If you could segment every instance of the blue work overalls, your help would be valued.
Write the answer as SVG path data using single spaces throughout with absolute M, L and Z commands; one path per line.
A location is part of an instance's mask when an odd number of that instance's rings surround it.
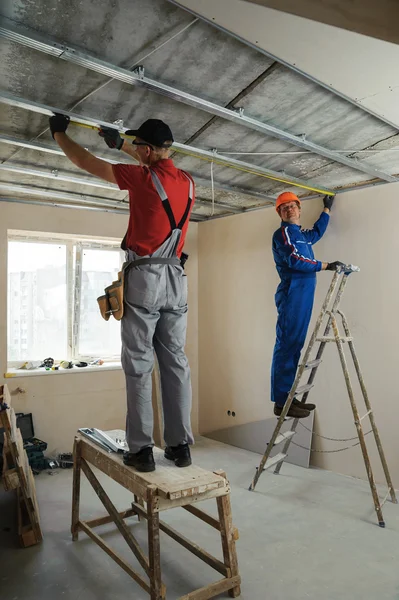
M 312 312 L 316 282 L 316 272 L 321 270 L 323 264 L 314 258 L 312 247 L 324 234 L 329 221 L 329 215 L 323 212 L 318 220 L 310 230 L 301 229 L 300 225 L 295 225 L 282 222 L 280 227 L 273 235 L 272 247 L 275 264 L 281 280 L 276 292 L 275 299 L 278 315 L 276 330 L 276 341 L 273 355 L 271 377 L 271 400 L 280 406 L 284 405 L 295 378 L 301 351 L 304 345 Z

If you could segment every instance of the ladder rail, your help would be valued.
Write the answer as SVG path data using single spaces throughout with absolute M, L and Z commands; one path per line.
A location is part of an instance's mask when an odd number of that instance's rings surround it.
M 330 313 L 332 329 L 334 334 L 347 389 L 359 440 L 362 452 L 367 474 L 377 516 L 379 525 L 381 527 L 385 527 L 381 506 L 375 481 L 367 448 L 363 430 L 361 422 L 356 404 L 345 355 L 342 342 L 340 336 L 338 326 L 335 315 Z
M 305 353 L 303 361 L 298 370 L 295 379 L 288 396 L 271 439 L 261 460 L 249 489 L 253 491 L 264 469 L 265 464 L 273 448 L 278 435 L 284 422 L 293 400 L 299 382 L 305 369 L 306 362 L 308 361 L 315 342 L 324 317 L 338 282 L 340 274 L 340 272 L 336 271 L 333 276 L 331 283 L 326 295 L 313 332 Z
M 338 310 L 346 284 L 348 276 L 348 273 L 344 273 L 341 280 L 339 287 L 332 306 L 332 312 L 334 313 Z M 327 342 L 321 342 L 315 360 L 321 359 Z M 331 320 L 329 316 L 324 332 L 323 337 L 328 336 L 331 330 Z M 307 383 L 310 384 L 314 382 L 317 370 L 317 366 L 313 374 L 313 368 L 312 370 Z M 301 401 L 304 403 L 309 395 L 309 391 L 303 396 Z M 327 306 L 324 312 L 325 314 L 327 311 Z
M 349 346 L 355 368 L 360 386 L 373 433 L 383 469 L 390 495 L 392 503 L 398 503 L 395 491 L 386 459 L 378 429 L 367 391 L 355 348 L 354 342 L 349 342 Z M 347 336 L 351 336 L 350 329 L 346 318 L 343 312 L 339 310 L 338 313 L 341 317 L 344 330 Z

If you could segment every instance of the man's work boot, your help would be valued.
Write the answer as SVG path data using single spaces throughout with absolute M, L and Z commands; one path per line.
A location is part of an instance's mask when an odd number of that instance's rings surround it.
M 125 465 L 134 467 L 137 471 L 142 472 L 151 472 L 155 470 L 155 464 L 152 447 L 145 447 L 136 453 L 124 452 L 123 457 L 123 461 Z
M 297 418 L 305 418 L 309 416 L 310 415 L 310 411 L 291 404 L 290 408 L 286 416 L 288 417 Z M 276 416 L 280 416 L 283 410 L 283 406 L 280 406 L 276 404 L 274 406 L 274 413 Z
M 294 399 L 292 403 L 292 405 L 299 407 L 305 410 L 311 411 L 315 410 L 316 406 L 315 404 L 309 403 L 303 403 L 296 399 Z
M 165 450 L 164 455 L 166 459 L 174 461 L 175 465 L 179 467 L 186 467 L 192 464 L 190 451 L 188 443 L 184 444 L 181 444 L 177 446 L 173 447 L 166 447 Z

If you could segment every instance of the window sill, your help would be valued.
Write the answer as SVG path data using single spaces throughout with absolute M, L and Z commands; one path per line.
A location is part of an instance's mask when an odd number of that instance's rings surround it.
M 74 367 L 71 369 L 47 370 L 45 368 L 41 368 L 30 370 L 19 369 L 10 367 L 4 375 L 5 378 L 39 376 L 66 375 L 64 374 L 83 373 L 105 371 L 121 370 L 122 368 L 120 362 L 109 362 L 102 365 L 98 365 L 83 367 Z

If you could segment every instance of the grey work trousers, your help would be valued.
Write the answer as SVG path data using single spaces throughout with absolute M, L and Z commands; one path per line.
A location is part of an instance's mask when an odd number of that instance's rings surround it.
M 128 268 L 125 278 L 124 303 L 124 315 L 121 322 L 122 346 L 122 366 L 126 375 L 127 405 L 126 436 L 129 450 L 134 453 L 145 447 L 153 446 L 152 372 L 154 367 L 154 350 L 157 356 L 160 372 L 164 425 L 164 438 L 167 446 L 176 446 L 183 443 L 194 443 L 190 421 L 192 397 L 190 369 L 184 348 L 186 340 L 187 318 L 187 278 L 181 266 L 151 264 Z M 165 249 L 168 241 L 153 256 L 165 256 Z M 129 250 L 129 261 L 139 257 Z

